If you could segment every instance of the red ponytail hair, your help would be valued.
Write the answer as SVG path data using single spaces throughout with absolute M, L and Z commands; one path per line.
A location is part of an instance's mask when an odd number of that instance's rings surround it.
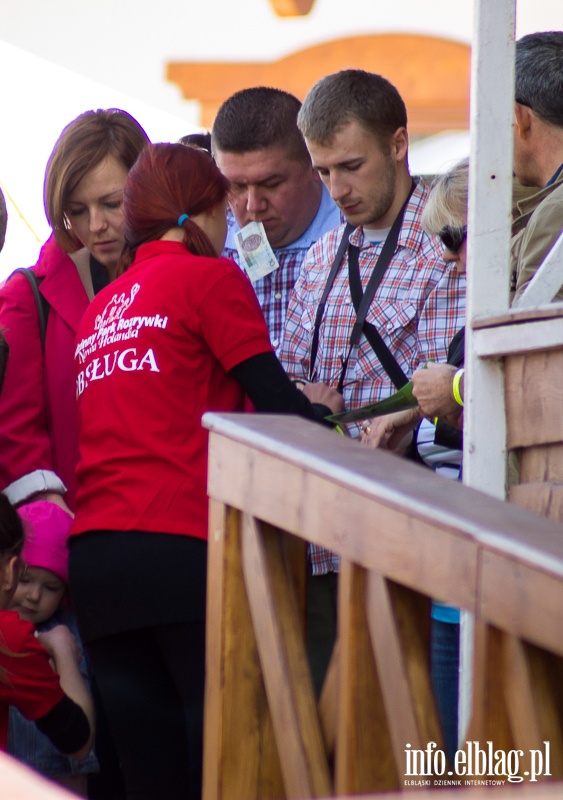
M 121 271 L 127 269 L 133 261 L 136 250 L 141 244 L 161 238 L 167 231 L 176 226 L 182 215 L 194 216 L 212 209 L 226 199 L 229 188 L 229 181 L 220 171 L 208 153 L 182 144 L 154 144 L 145 148 L 128 174 L 124 190 L 125 245 L 121 261 Z M 217 256 L 208 237 L 199 226 L 186 218 L 182 224 L 184 231 L 184 244 L 193 254 L 205 256 Z

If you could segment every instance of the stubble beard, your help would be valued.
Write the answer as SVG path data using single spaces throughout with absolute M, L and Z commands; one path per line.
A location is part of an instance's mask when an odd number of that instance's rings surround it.
M 386 215 L 393 204 L 396 192 L 396 177 L 393 163 L 390 158 L 386 163 L 385 173 L 382 177 L 382 188 L 379 194 L 373 198 L 372 206 L 366 214 L 366 218 L 360 223 L 364 226 L 371 228 L 377 228 L 380 220 Z

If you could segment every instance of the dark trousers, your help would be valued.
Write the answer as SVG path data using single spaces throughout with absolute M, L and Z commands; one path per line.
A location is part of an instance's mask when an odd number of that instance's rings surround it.
M 433 618 L 431 625 L 431 676 L 444 736 L 448 760 L 453 764 L 458 742 L 458 700 L 459 678 L 459 624 L 442 622 Z
M 132 800 L 200 800 L 201 795 L 205 650 L 205 624 L 204 620 L 179 624 L 157 626 L 113 635 L 90 642 L 88 649 L 94 673 L 124 774 L 127 798 Z
M 313 576 L 309 574 L 307 585 L 306 620 L 306 646 L 316 697 L 319 699 L 337 635 L 337 597 L 338 577 L 337 573 L 331 572 L 325 575 Z

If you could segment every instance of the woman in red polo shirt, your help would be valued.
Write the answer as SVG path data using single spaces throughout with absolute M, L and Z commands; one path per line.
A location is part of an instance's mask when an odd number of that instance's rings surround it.
M 229 184 L 207 153 L 180 145 L 150 145 L 132 168 L 125 185 L 126 250 L 123 275 L 94 299 L 80 324 L 75 353 L 80 424 L 77 507 L 70 552 L 70 585 L 81 634 L 90 656 L 124 770 L 128 796 L 139 798 L 200 798 L 201 782 L 207 524 L 207 433 L 199 424 L 204 411 L 243 411 L 246 394 L 259 411 L 295 413 L 317 420 L 343 406 L 341 397 L 329 387 L 316 388 L 321 406 L 315 406 L 291 383 L 274 355 L 261 309 L 248 279 L 232 261 L 220 257 L 226 234 L 225 211 Z

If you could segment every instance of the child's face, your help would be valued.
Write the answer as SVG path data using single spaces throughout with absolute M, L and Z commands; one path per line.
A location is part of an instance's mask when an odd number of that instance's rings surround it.
M 27 566 L 20 576 L 17 587 L 10 605 L 11 609 L 17 611 L 20 617 L 30 622 L 36 626 L 49 619 L 58 608 L 66 589 L 65 583 L 51 571 L 44 568 Z

